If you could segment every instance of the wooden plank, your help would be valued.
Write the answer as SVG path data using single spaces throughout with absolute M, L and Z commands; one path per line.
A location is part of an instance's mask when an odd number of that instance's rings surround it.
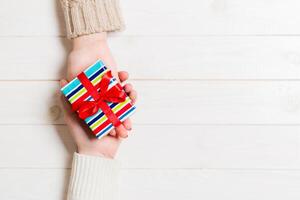
M 70 45 L 67 41 L 60 38 L 54 38 L 48 37 L 42 38 L 36 37 L 38 38 L 31 37 L 27 38 L 19 37 L 12 37 L 7 38 L 0 38 L 0 59 L 2 60 L 3 66 L 0 70 L 0 79 L 3 80 L 57 80 L 61 77 L 65 77 L 66 65 L 66 59 L 67 53 L 70 49 Z
M 299 34 L 300 30 L 297 26 L 300 22 L 300 18 L 298 13 L 299 1 L 295 0 L 279 1 L 257 0 L 251 1 L 220 0 L 200 1 L 196 0 L 178 1 L 169 0 L 163 1 L 157 0 L 151 1 L 141 1 L 137 2 L 133 0 L 123 3 L 125 18 L 128 23 L 128 30 L 124 34 L 143 35 L 207 35 L 211 34 L 216 35 L 233 35 L 243 34 L 247 35 L 252 34 Z
M 1 129 L 0 154 L 4 158 L 0 162 L 0 168 L 23 168 L 21 167 L 30 168 L 59 168 L 70 167 L 73 153 L 76 149 L 71 137 L 67 131 L 66 126 L 39 126 L 25 125 L 21 126 L 15 125 L 10 125 L 6 126 L 1 126 L 0 131 Z
M 299 138 L 300 126 L 144 126 L 136 125 L 128 140 L 124 141 L 119 151 L 119 155 L 117 159 L 121 160 L 123 168 L 128 169 L 149 169 L 160 168 L 177 169 L 182 168 L 197 169 L 201 168 L 210 169 L 295 169 L 300 169 L 300 160 L 299 156 L 300 150 L 300 142 Z M 0 126 L 0 168 L 69 168 L 75 147 L 71 138 L 65 126 Z M 46 159 L 43 157 L 47 155 Z
M 300 34 L 300 30 L 299 1 L 295 0 L 276 1 L 262 0 L 244 1 L 226 0 L 211 0 L 207 1 L 189 0 L 184 2 L 169 0 L 159 1 L 161 0 L 143 1 L 128 0 L 122 3 L 123 12 L 127 23 L 127 31 L 123 34 L 132 35 L 195 35 L 219 34 L 223 35 L 234 34 L 256 34 Z M 59 3 L 59 1 L 46 0 L 42 2 L 37 0 L 21 1 L 14 0 L 2 2 L 0 8 L 0 35 L 64 35 L 64 21 Z
M 300 79 L 300 37 L 113 37 L 110 41 L 113 52 L 121 68 L 127 70 L 131 73 L 131 78 L 136 79 L 237 79 Z M 58 38 L 45 37 L 39 38 L 0 38 L 0 58 L 4 67 L 0 67 L 0 80 L 57 80 L 65 75 L 66 52 L 70 51 L 69 42 Z
M 137 105 L 139 110 L 133 117 L 136 124 L 174 124 L 178 125 L 185 124 L 283 124 L 288 125 L 299 124 L 300 111 L 299 108 L 300 83 L 296 81 L 194 81 L 132 81 L 139 93 L 140 99 Z M 0 124 L 62 124 L 62 113 L 59 107 L 59 99 L 58 83 L 54 81 L 50 82 L 46 81 L 41 82 L 31 81 L 26 82 L 2 81 L 0 84 L 0 90 L 3 97 L 0 106 Z
M 114 53 L 121 66 L 129 66 L 126 68 L 131 73 L 133 78 L 142 79 L 234 79 L 300 79 L 300 56 L 299 52 L 300 46 L 300 37 L 117 37 L 111 38 L 110 43 Z
M 300 175 L 299 171 L 231 171 L 209 170 L 123 170 L 121 173 L 122 180 L 120 183 L 120 195 L 123 200 L 138 199 L 150 200 L 159 198 L 162 199 L 171 199 L 178 200 L 187 199 L 192 200 L 205 199 L 209 200 L 224 199 L 240 200 L 269 199 L 280 200 L 284 199 L 293 200 L 298 200 L 300 197 L 299 191 L 300 181 Z M 60 199 L 64 199 L 69 175 L 69 171 L 52 169 L 46 170 L 18 169 L 16 170 L 6 169 L 0 170 L 0 199 L 19 200 L 19 199 L 28 200 L 33 200 L 42 199 L 47 200 Z

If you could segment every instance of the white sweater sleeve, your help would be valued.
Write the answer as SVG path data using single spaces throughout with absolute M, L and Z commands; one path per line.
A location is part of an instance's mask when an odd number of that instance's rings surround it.
M 71 173 L 67 199 L 70 200 L 116 200 L 118 197 L 118 177 L 120 168 L 120 164 L 115 160 L 94 156 L 90 156 L 74 153 Z

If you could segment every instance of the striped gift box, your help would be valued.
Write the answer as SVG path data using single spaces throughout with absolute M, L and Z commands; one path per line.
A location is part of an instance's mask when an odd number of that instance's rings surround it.
M 93 101 L 92 96 L 87 93 L 87 91 L 77 77 L 74 79 L 61 89 L 62 92 L 71 104 L 75 104 L 79 103 L 83 101 Z M 113 125 L 108 118 L 107 118 L 100 108 L 97 113 L 85 119 L 86 124 L 87 124 L 95 135 L 99 139 L 104 136 L 110 131 L 114 128 Z M 125 101 L 120 103 L 107 103 L 113 112 L 119 119 L 122 122 L 131 115 L 135 111 L 136 107 L 132 105 L 129 97 L 127 96 Z M 96 63 L 87 68 L 84 72 L 93 86 L 97 85 L 101 80 L 102 77 L 108 70 L 102 61 L 98 60 Z M 108 89 L 118 84 L 117 80 L 113 77 L 110 81 Z

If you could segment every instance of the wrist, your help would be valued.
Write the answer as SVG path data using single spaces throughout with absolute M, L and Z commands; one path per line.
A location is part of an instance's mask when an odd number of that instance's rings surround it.
M 78 153 L 82 155 L 92 156 L 96 156 L 110 159 L 114 159 L 115 155 L 110 152 L 100 151 L 96 149 L 90 148 L 78 148 Z
M 82 155 L 91 156 L 96 156 L 105 158 L 109 158 L 108 157 L 100 153 L 91 151 L 78 151 L 78 154 Z
M 93 46 L 96 46 L 107 45 L 107 33 L 105 32 L 101 32 L 103 33 L 98 33 L 81 36 L 74 39 L 73 40 L 73 51 L 79 50 L 82 49 Z

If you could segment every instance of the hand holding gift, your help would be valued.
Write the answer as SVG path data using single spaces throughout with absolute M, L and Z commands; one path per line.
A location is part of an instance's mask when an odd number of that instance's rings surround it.
M 75 77 L 98 59 L 101 59 L 109 68 L 112 72 L 112 75 L 119 81 L 118 72 L 117 74 L 116 64 L 108 46 L 107 38 L 106 37 L 106 33 L 96 33 L 79 37 L 72 40 L 73 46 L 72 50 L 68 57 L 68 63 L 67 80 L 70 81 L 75 78 Z M 124 138 L 127 136 L 129 130 L 131 130 L 131 123 L 128 117 L 121 125 L 116 128 L 111 130 L 109 134 L 112 135 L 117 135 Z M 132 89 L 132 86 L 129 84 L 124 87 L 125 91 L 126 90 Z M 136 96 L 136 92 L 134 90 L 128 95 L 131 97 Z
M 84 120 L 96 136 L 98 139 L 104 136 L 115 127 L 122 126 L 121 122 L 128 118 L 136 109 L 131 102 L 130 98 L 126 94 L 119 82 L 113 77 L 110 70 L 109 71 L 102 61 L 99 60 L 82 72 L 75 78 L 62 88 L 61 91 L 72 105 L 72 109 L 78 112 L 79 117 Z
M 82 154 L 91 155 L 99 155 L 107 157 L 112 158 L 114 157 L 121 140 L 118 136 L 112 136 L 111 134 L 104 136 L 99 140 L 95 137 L 86 133 L 91 131 L 88 129 L 85 123 L 84 125 L 75 112 L 71 110 L 70 104 L 66 102 L 65 98 L 63 98 L 62 102 L 64 106 L 65 110 L 65 120 L 76 143 L 78 147 L 78 152 Z M 130 84 L 126 84 L 123 88 L 128 96 L 130 97 L 132 103 L 136 102 L 136 93 Z M 118 76 L 121 82 L 121 83 L 127 80 L 128 76 L 127 72 L 118 72 Z M 60 82 L 62 88 L 66 86 L 68 83 L 65 79 Z

